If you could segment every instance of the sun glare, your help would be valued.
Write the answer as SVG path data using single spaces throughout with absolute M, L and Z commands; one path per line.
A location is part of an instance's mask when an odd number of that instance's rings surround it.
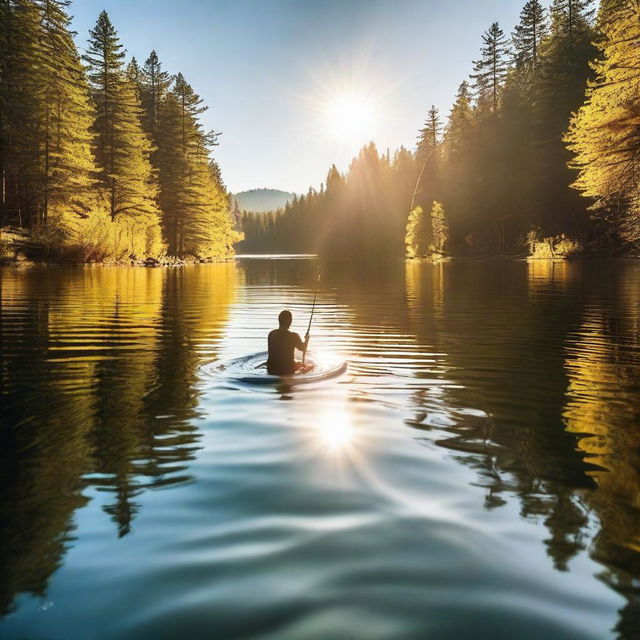
M 362 95 L 352 93 L 335 96 L 327 102 L 325 114 L 327 129 L 334 135 L 341 137 L 358 137 L 369 134 L 375 119 L 375 108 L 372 100 Z
M 343 452 L 353 443 L 354 433 L 352 418 L 346 407 L 343 407 L 321 412 L 316 418 L 314 428 L 315 435 L 314 439 L 317 445 L 326 452 L 337 453 Z

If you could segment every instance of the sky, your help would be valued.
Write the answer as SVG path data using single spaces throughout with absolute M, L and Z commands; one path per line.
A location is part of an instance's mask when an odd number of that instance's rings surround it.
M 135 56 L 141 64 L 155 48 L 167 72 L 181 72 L 210 109 L 202 115 L 205 129 L 223 132 L 213 155 L 220 164 L 225 183 L 232 192 L 264 187 L 301 193 L 320 185 L 333 162 L 343 172 L 361 146 L 372 139 L 382 152 L 402 146 L 414 149 L 417 132 L 423 125 L 427 111 L 433 103 L 445 119 L 459 85 L 471 71 L 472 62 L 479 54 L 482 33 L 496 20 L 509 35 L 517 21 L 523 0 L 75 0 L 70 7 L 78 46 L 83 53 L 89 32 L 103 8 L 107 11 L 129 56 Z

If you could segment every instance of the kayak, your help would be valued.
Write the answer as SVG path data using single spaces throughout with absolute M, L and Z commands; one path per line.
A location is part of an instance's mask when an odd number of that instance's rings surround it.
M 300 384 L 318 382 L 338 376 L 345 372 L 347 368 L 347 364 L 345 360 L 334 354 L 309 352 L 306 359 L 306 364 L 312 367 L 307 371 L 284 376 L 272 375 L 267 372 L 266 363 L 268 352 L 264 351 L 231 360 L 217 368 L 219 372 L 239 382 L 262 385 L 279 384 Z

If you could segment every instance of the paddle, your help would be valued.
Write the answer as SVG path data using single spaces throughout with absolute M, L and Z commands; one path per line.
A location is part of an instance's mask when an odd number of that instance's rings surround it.
M 306 356 L 308 345 L 308 339 L 309 335 L 316 304 L 317 297 L 321 274 L 320 273 L 320 268 L 318 267 L 317 279 L 312 309 L 310 317 L 307 331 L 305 337 L 305 350 L 303 351 L 302 362 L 303 366 L 305 363 Z

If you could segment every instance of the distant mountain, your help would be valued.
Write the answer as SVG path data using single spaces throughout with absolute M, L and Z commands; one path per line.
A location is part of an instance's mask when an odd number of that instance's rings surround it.
M 240 209 L 255 212 L 262 212 L 271 211 L 282 208 L 294 197 L 294 193 L 273 189 L 261 188 L 259 189 L 254 189 L 232 194 L 232 199 L 237 202 Z

